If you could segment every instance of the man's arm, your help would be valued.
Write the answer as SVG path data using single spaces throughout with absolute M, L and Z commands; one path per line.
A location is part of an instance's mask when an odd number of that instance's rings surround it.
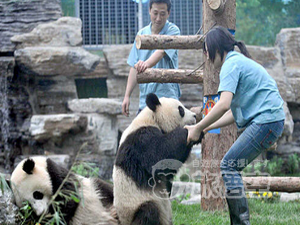
M 136 79 L 137 70 L 135 68 L 131 67 L 130 69 L 128 78 L 127 83 L 124 99 L 122 105 L 122 112 L 125 116 L 129 116 L 129 112 L 130 98 L 132 92 L 137 83 L 137 77 Z
M 140 73 L 144 72 L 147 68 L 151 68 L 157 64 L 165 55 L 166 54 L 164 50 L 157 50 L 145 61 L 141 61 L 141 60 L 136 64 L 135 65 L 136 70 Z

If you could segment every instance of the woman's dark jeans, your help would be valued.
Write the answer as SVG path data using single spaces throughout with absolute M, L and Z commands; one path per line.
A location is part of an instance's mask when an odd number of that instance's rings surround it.
M 263 124 L 257 124 L 253 122 L 249 125 L 231 147 L 222 160 L 220 168 L 224 182 L 227 192 L 229 192 L 234 189 L 238 189 L 243 190 L 243 182 L 241 177 L 240 172 L 259 155 L 262 151 L 267 149 L 271 147 L 278 139 L 281 135 L 283 131 L 284 125 L 284 120 L 281 121 Z

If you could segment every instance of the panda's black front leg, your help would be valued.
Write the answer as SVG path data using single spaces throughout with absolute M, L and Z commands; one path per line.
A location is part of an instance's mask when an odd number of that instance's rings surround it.
M 131 225 L 161 225 L 160 220 L 160 212 L 158 207 L 154 202 L 150 201 L 148 201 L 139 206 L 139 207 L 135 213 Z
M 180 164 L 179 167 L 186 161 L 189 155 L 192 147 L 187 145 L 187 137 L 188 133 L 187 129 L 181 128 L 177 128 L 171 132 L 164 134 L 156 128 L 148 128 L 143 131 L 144 134 L 139 136 L 141 138 L 135 140 L 133 144 L 135 147 L 131 149 L 139 149 L 135 153 L 131 155 L 131 158 L 137 157 L 141 165 L 143 165 L 143 168 L 147 170 L 149 174 L 152 174 L 153 167 L 158 163 L 167 160 L 166 164 L 171 164 L 171 168 L 165 168 L 173 170 L 174 165 Z M 126 154 L 128 158 L 128 152 L 127 154 Z

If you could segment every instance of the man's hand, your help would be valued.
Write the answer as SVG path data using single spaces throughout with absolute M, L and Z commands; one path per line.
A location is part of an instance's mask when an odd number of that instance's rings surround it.
M 140 73 L 144 72 L 146 69 L 150 68 L 150 67 L 147 62 L 145 62 L 141 60 L 140 60 L 135 64 L 134 68 L 138 71 L 136 72 Z
M 128 117 L 129 116 L 129 112 L 130 98 L 128 97 L 124 97 L 124 99 L 122 105 L 122 114 Z

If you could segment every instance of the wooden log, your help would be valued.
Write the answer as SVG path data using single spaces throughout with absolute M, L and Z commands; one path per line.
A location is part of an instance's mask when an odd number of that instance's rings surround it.
M 291 193 L 296 192 L 300 192 L 300 177 L 243 177 L 244 184 L 246 189 L 251 190 L 256 189 L 254 190 L 262 189 L 270 191 L 285 192 Z
M 199 83 L 203 83 L 203 71 L 201 70 L 197 70 L 193 72 L 193 70 L 186 70 L 180 69 L 182 70 L 174 69 L 147 69 L 142 73 L 137 74 L 137 82 L 140 83 L 148 83 L 152 82 L 161 83 L 188 83 L 192 84 Z
M 207 0 L 208 6 L 213 10 L 216 15 L 218 15 L 222 14 L 224 10 L 224 6 L 225 4 L 223 0 Z
M 215 168 L 201 167 L 201 173 L 206 175 L 201 177 L 201 199 L 201 208 L 205 211 L 224 210 L 227 208 L 225 199 L 221 195 L 225 193 L 219 193 L 219 190 L 225 190 L 223 183 L 222 181 L 216 190 L 216 185 L 222 177 L 213 176 L 220 173 L 219 167 Z M 221 128 L 221 134 L 213 134 L 207 133 L 201 143 L 202 151 L 202 160 L 208 162 L 222 159 L 237 137 L 237 130 L 235 125 L 231 125 L 226 127 Z M 225 8 L 223 13 L 218 15 L 209 7 L 209 0 L 203 0 L 203 32 L 207 33 L 213 26 L 218 25 L 234 30 L 235 30 L 236 18 L 236 0 L 227 0 L 225 4 Z M 213 65 L 210 60 L 207 60 L 204 67 L 203 91 L 203 95 L 212 95 L 218 93 L 219 79 L 219 72 Z
M 135 38 L 137 50 L 138 49 L 202 49 L 203 47 L 203 36 L 201 35 L 192 35 L 182 36 L 160 35 L 137 35 L 136 40 Z

